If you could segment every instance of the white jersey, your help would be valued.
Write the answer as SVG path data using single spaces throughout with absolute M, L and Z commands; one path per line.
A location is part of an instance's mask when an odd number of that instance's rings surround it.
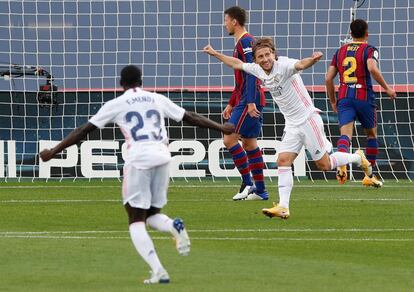
M 262 86 L 268 89 L 283 115 L 286 121 L 286 125 L 293 125 L 295 126 L 303 124 L 313 112 L 320 112 L 320 110 L 315 108 L 310 96 L 303 83 L 302 79 L 298 73 L 294 66 L 298 60 L 285 57 L 278 57 L 278 60 L 274 62 L 274 63 L 271 73 L 267 74 L 258 64 L 252 63 L 243 63 L 243 69 L 244 71 L 255 76 L 262 81 Z
M 178 122 L 182 120 L 186 110 L 178 106 L 163 95 L 146 91 L 138 88 L 128 90 L 122 95 L 105 103 L 97 113 L 88 121 L 99 128 L 103 128 L 107 124 L 112 122 L 118 125 L 125 138 L 127 146 L 127 154 L 125 158 L 125 165 L 131 164 L 138 169 L 149 169 L 167 163 L 171 160 L 171 156 L 168 146 L 168 138 L 164 118 L 170 118 Z

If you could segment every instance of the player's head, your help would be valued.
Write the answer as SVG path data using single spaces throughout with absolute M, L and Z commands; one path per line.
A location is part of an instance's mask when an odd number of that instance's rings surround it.
M 224 11 L 225 16 L 224 19 L 224 24 L 226 29 L 229 34 L 229 35 L 233 35 L 235 32 L 236 27 L 244 27 L 245 24 L 247 19 L 246 12 L 244 9 L 238 6 L 234 6 L 229 8 Z
M 274 43 L 272 39 L 267 37 L 266 37 L 258 39 L 254 44 L 253 43 L 252 50 L 253 54 L 255 63 L 259 64 L 265 71 L 271 71 L 274 61 L 277 60 L 277 56 L 276 49 Z
M 122 69 L 120 75 L 120 84 L 125 90 L 131 88 L 140 87 L 142 84 L 142 74 L 140 68 L 134 65 L 128 65 Z
M 350 25 L 350 29 L 351 35 L 354 39 L 358 39 L 367 38 L 368 34 L 368 25 L 366 21 L 362 19 L 355 19 Z

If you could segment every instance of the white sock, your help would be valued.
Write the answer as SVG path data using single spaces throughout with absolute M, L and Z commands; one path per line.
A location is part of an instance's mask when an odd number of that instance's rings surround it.
M 333 170 L 337 168 L 338 167 L 351 163 L 359 165 L 361 164 L 361 158 L 359 155 L 355 154 L 348 153 L 342 152 L 335 152 L 329 156 L 331 164 L 331 169 Z
M 158 257 L 156 252 L 152 241 L 146 230 L 145 223 L 143 222 L 135 222 L 129 225 L 130 235 L 133 243 L 136 249 L 141 256 L 150 267 L 154 273 L 156 273 L 164 269 Z
M 291 191 L 293 187 L 293 182 L 292 167 L 281 166 L 279 167 L 278 168 L 278 182 L 279 202 L 279 206 L 286 208 L 289 208 L 289 203 Z
M 171 231 L 173 227 L 173 220 L 164 214 L 159 213 L 148 217 L 146 222 L 148 226 L 155 230 L 157 230 L 163 232 L 171 232 Z

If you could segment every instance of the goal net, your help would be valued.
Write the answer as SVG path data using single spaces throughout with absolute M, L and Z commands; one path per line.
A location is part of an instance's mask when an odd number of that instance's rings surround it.
M 356 2 L 352 0 L 336 1 L 307 1 L 301 0 L 269 1 L 191 0 L 93 1 L 50 0 L 17 1 L 0 1 L 0 75 L 5 78 L 0 80 L 0 178 L 11 178 L 118 177 L 122 175 L 122 136 L 117 127 L 109 125 L 103 130 L 93 132 L 83 143 L 73 146 L 49 163 L 39 163 L 38 152 L 45 147 L 51 147 L 76 127 L 86 122 L 107 101 L 121 94 L 117 77 L 121 69 L 128 64 L 136 64 L 142 67 L 144 88 L 162 93 L 178 104 L 221 122 L 221 112 L 227 103 L 234 85 L 233 71 L 201 52 L 207 43 L 230 56 L 234 46 L 234 39 L 226 33 L 223 27 L 223 11 L 230 6 L 239 5 L 248 11 L 248 31 L 256 37 L 271 36 L 276 40 L 278 54 L 300 59 L 309 56 L 315 49 L 324 52 L 324 60 L 302 73 L 302 77 L 317 107 L 321 109 L 327 135 L 335 146 L 339 135 L 337 116 L 329 106 L 325 93 L 324 76 L 335 51 L 348 34 L 351 9 Z M 369 42 L 378 48 L 380 53 L 380 67 L 387 82 L 394 85 L 399 97 L 393 103 L 377 86 L 379 154 L 376 172 L 384 179 L 412 179 L 414 175 L 413 127 L 414 89 L 414 4 L 412 0 L 359 0 L 355 17 L 366 19 L 369 24 Z M 230 156 L 223 146 L 220 133 L 168 121 L 168 128 L 171 140 L 170 148 L 174 156 L 170 172 L 173 177 L 213 178 L 238 176 Z M 264 124 L 260 144 L 264 151 L 268 177 L 275 176 L 277 148 L 283 129 L 284 119 L 267 92 L 267 105 L 264 111 Z M 334 179 L 334 172 L 321 173 L 303 152 L 295 163 L 294 174 L 298 177 Z M 357 123 L 352 148 L 365 148 L 365 135 Z M 362 173 L 352 170 L 357 180 L 362 177 Z

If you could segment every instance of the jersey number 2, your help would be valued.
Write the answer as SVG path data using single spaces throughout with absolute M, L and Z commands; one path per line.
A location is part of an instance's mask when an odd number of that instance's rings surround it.
M 133 111 L 132 112 L 128 112 L 125 117 L 127 123 L 131 122 L 134 117 L 136 118 L 136 124 L 135 126 L 131 128 L 131 135 L 132 137 L 135 141 L 149 139 L 149 135 L 137 135 L 137 132 L 144 127 L 144 120 L 141 114 L 137 112 Z M 163 139 L 161 135 L 161 116 L 159 112 L 155 110 L 148 110 L 145 115 L 147 119 L 152 119 L 153 116 L 155 116 L 156 120 L 153 124 L 155 128 L 157 128 L 158 132 L 151 132 L 152 135 L 155 140 L 161 140 Z
M 349 76 L 352 74 L 356 71 L 357 66 L 357 62 L 355 58 L 353 57 L 346 57 L 343 61 L 342 66 L 347 67 L 349 66 L 349 68 L 345 71 L 343 73 L 344 82 L 347 83 L 356 83 L 357 81 L 357 77 Z

